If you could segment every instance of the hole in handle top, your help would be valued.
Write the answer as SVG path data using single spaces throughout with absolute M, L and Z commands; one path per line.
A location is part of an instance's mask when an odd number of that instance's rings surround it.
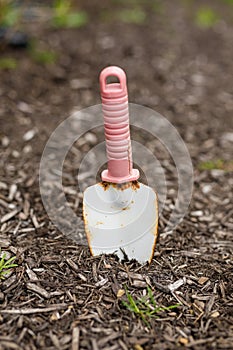
M 113 84 L 111 83 L 116 83 L 120 84 L 120 82 L 119 78 L 115 75 L 110 75 L 106 77 L 106 85 Z

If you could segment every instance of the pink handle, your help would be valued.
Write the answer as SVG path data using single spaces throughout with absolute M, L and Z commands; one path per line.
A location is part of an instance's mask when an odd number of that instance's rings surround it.
M 129 123 L 128 101 L 128 97 L 125 72 L 119 67 L 112 66 L 104 69 L 100 75 L 100 86 L 102 102 L 102 107 L 104 118 L 104 123 L 106 144 L 108 163 L 108 169 L 103 171 L 101 175 L 103 181 L 118 183 L 123 183 L 136 180 L 139 178 L 139 171 L 132 168 L 132 156 Z M 118 78 L 119 82 L 115 83 L 107 84 L 107 77 L 114 76 Z

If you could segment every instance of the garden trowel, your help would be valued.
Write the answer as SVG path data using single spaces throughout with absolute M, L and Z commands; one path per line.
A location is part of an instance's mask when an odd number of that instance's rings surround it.
M 157 237 L 158 217 L 158 204 L 157 195 L 154 190 L 138 181 L 139 175 L 139 171 L 133 167 L 129 123 L 128 96 L 126 82 L 126 76 L 123 70 L 118 67 L 112 66 L 104 69 L 100 75 L 100 87 L 101 93 L 108 164 L 107 170 L 104 170 L 101 175 L 102 182 L 87 188 L 84 193 L 83 204 L 83 214 L 86 233 L 91 254 L 94 256 L 102 254 L 116 254 L 122 260 L 126 258 L 130 260 L 134 259 L 141 263 L 151 262 L 154 252 Z M 117 77 L 118 83 L 108 83 L 107 79 L 111 77 Z

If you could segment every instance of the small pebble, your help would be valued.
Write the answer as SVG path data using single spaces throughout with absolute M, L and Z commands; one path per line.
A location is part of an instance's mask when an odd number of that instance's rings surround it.
M 19 158 L 20 154 L 17 150 L 13 150 L 12 152 L 12 156 L 15 158 Z
M 223 170 L 218 169 L 214 169 L 210 171 L 211 174 L 213 178 L 218 178 L 224 175 L 225 173 L 225 171 Z
M 86 133 L 84 137 L 86 141 L 87 142 L 91 144 L 92 145 L 96 144 L 97 143 L 97 139 L 96 135 L 90 132 Z
M 16 207 L 14 203 L 10 203 L 8 206 L 9 209 L 15 209 Z
M 8 198 L 10 202 L 14 199 L 17 189 L 17 185 L 16 184 L 12 184 L 10 187 Z
M 191 216 L 198 217 L 203 215 L 203 211 L 199 210 L 195 211 L 193 211 L 191 212 Z
M 221 138 L 221 140 L 231 142 L 233 142 L 233 132 L 227 132 L 223 134 Z
M 2 146 L 6 148 L 9 144 L 10 142 L 9 138 L 7 136 L 3 136 L 1 140 Z
M 193 74 L 191 77 L 193 84 L 197 86 L 200 86 L 204 84 L 205 80 L 204 76 L 200 74 Z
M 211 184 L 207 184 L 202 187 L 202 192 L 205 194 L 209 193 L 212 189 L 212 185 Z
M 198 99 L 194 96 L 193 95 L 189 95 L 186 99 L 186 105 L 191 106 L 198 105 L 199 103 Z
M 32 107 L 28 104 L 22 101 L 20 102 L 19 102 L 17 106 L 20 111 L 24 113 L 31 113 L 33 112 Z
M 29 141 L 35 136 L 36 132 L 36 130 L 34 129 L 32 129 L 28 131 L 23 135 L 23 140 L 25 141 Z
M 30 153 L 32 150 L 32 149 L 31 145 L 27 145 L 23 148 L 23 152 L 26 154 Z

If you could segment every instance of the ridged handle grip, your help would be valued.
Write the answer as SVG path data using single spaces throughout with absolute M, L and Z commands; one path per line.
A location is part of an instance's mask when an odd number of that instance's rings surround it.
M 108 164 L 108 169 L 103 171 L 101 175 L 103 181 L 118 183 L 123 183 L 136 180 L 139 178 L 139 171 L 132 168 L 132 155 L 130 135 L 129 124 L 128 97 L 125 72 L 119 67 L 112 66 L 104 69 L 100 75 L 100 85 L 104 122 L 106 145 Z M 107 78 L 114 75 L 120 81 L 117 83 L 107 83 Z

